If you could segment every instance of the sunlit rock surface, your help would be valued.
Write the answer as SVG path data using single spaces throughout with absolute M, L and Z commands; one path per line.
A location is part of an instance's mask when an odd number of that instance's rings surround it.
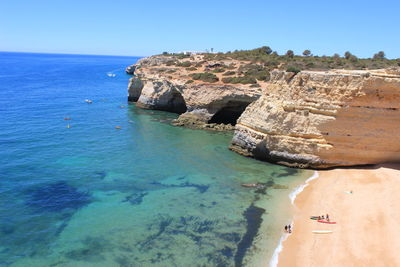
M 318 72 L 304 71 L 295 75 L 273 70 L 269 84 L 264 90 L 263 96 L 248 107 L 238 121 L 233 139 L 231 148 L 240 153 L 266 160 L 299 167 L 306 167 L 323 168 L 336 166 L 360 165 L 396 161 L 400 161 L 400 70 L 348 71 L 334 70 L 327 72 Z

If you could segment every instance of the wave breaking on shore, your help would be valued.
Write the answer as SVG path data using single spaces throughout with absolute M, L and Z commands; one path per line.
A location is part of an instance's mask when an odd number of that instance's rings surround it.
M 294 190 L 289 194 L 289 197 L 291 201 L 292 205 L 294 205 L 294 202 L 298 194 L 299 194 L 308 186 L 311 181 L 319 177 L 319 175 L 317 171 L 315 171 L 313 175 L 306 180 L 304 184 L 301 185 Z
M 298 194 L 299 194 L 308 186 L 311 181 L 319 177 L 319 175 L 317 171 L 315 171 L 312 176 L 311 176 L 301 185 L 296 188 L 288 195 L 291 201 L 291 204 L 294 205 L 294 202 Z M 269 267 L 277 267 L 279 262 L 279 255 L 283 249 L 283 242 L 288 238 L 289 234 L 285 234 L 283 235 L 282 235 L 279 241 L 278 245 L 274 251 L 273 255 L 269 263 Z M 290 223 L 293 225 L 293 221 Z M 291 227 L 294 228 L 293 226 Z

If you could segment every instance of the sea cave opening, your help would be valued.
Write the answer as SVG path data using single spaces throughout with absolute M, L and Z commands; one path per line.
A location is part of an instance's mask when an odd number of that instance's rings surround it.
M 167 111 L 180 114 L 184 113 L 188 110 L 187 109 L 186 103 L 182 95 L 178 92 L 174 92 L 172 95 L 171 99 L 168 102 L 168 104 Z
M 238 119 L 250 103 L 249 102 L 229 101 L 229 102 L 213 115 L 211 119 L 207 122 L 209 123 L 226 124 L 236 125 Z

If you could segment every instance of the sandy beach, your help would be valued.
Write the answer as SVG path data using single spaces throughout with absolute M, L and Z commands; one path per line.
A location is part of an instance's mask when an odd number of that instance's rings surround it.
M 294 231 L 283 243 L 283 249 L 279 257 L 279 266 L 287 267 L 302 266 L 386 266 L 400 266 L 400 165 L 384 165 L 372 167 L 318 171 L 320 177 L 312 181 L 295 199 Z M 322 215 L 328 213 L 332 222 L 336 220 L 337 224 L 330 225 L 316 222 L 308 218 L 313 215 Z M 328 234 L 313 234 L 312 230 L 329 230 L 334 232 Z

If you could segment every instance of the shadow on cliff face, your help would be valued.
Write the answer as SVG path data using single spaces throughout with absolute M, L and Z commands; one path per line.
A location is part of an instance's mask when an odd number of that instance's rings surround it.
M 220 110 L 216 112 L 208 122 L 208 123 L 227 124 L 236 125 L 238 119 L 250 103 L 249 102 L 229 101 L 220 109 Z

